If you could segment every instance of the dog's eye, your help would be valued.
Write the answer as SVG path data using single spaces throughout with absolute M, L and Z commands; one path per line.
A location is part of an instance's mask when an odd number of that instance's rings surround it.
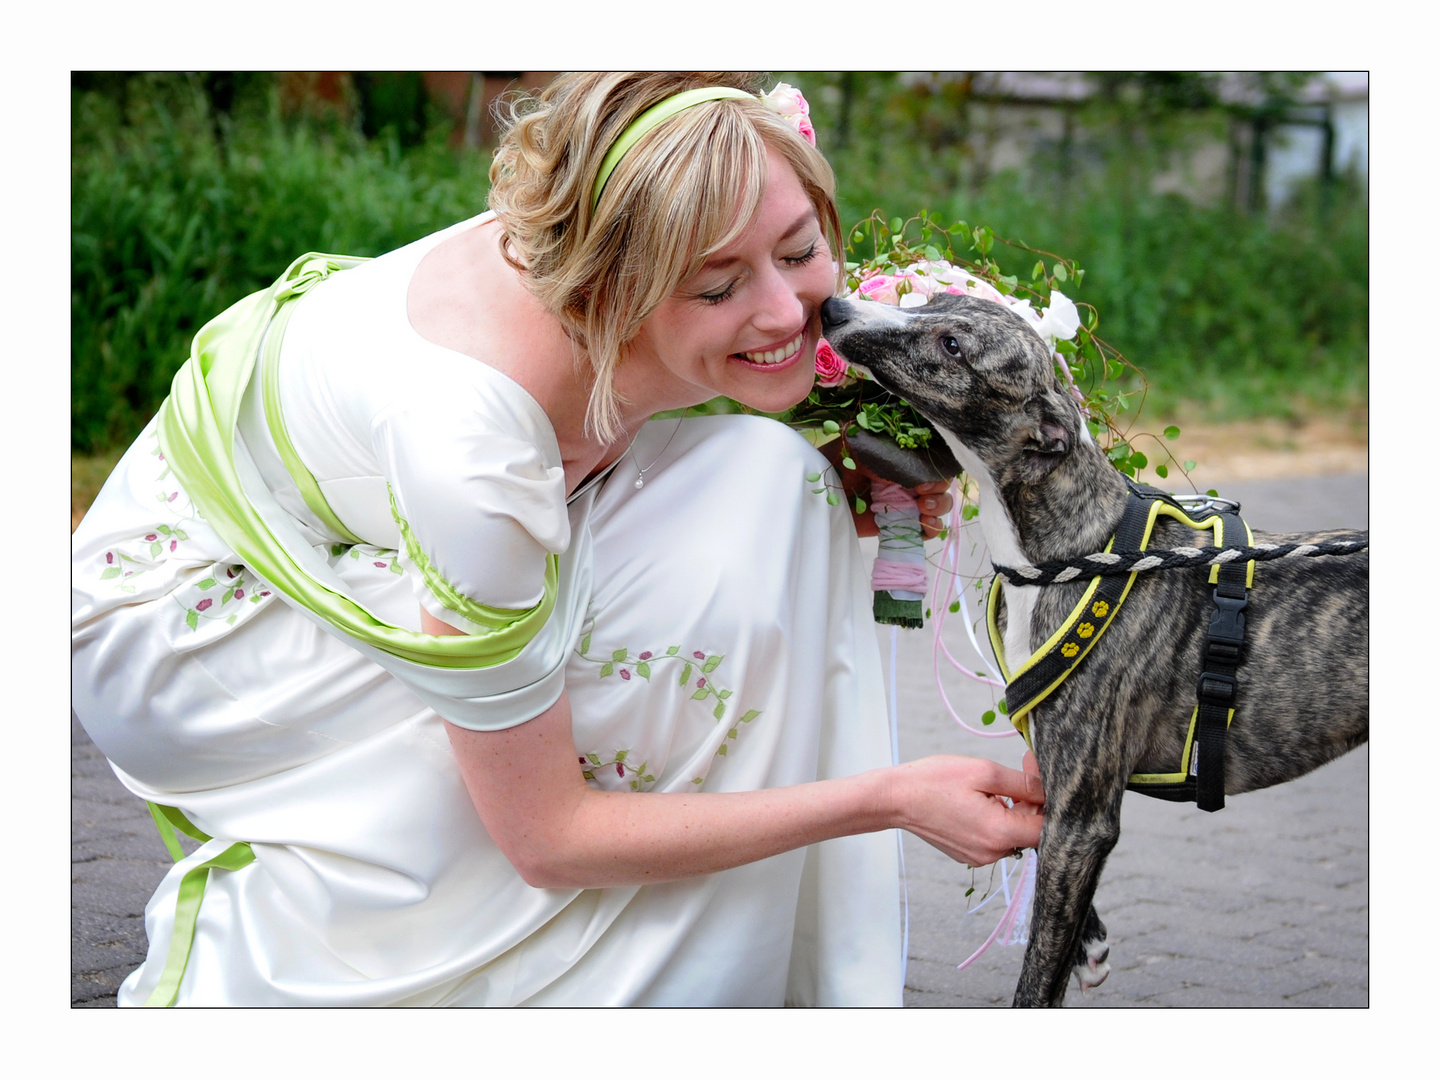
M 946 336 L 941 339 L 941 346 L 952 356 L 959 357 L 961 353 L 959 342 L 952 336 Z

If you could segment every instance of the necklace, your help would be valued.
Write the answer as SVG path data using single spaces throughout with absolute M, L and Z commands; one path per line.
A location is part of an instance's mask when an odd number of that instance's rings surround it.
M 660 452 L 648 466 L 640 467 L 636 459 L 636 465 L 639 472 L 639 476 L 633 485 L 637 490 L 643 488 L 645 472 L 654 467 L 664 455 L 673 441 L 684 418 L 682 415 L 677 421 L 676 426 L 667 442 Z

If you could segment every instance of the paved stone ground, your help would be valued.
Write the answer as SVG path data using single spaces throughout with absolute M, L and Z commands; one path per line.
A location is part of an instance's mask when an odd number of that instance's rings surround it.
M 1083 995 L 1071 990 L 1070 1007 L 1163 1006 L 1366 1006 L 1369 1002 L 1368 885 L 1368 750 L 1363 748 L 1292 784 L 1238 797 L 1216 816 L 1132 794 L 1125 800 L 1121 838 L 1099 886 L 1095 905 L 1109 928 L 1112 972 L 1107 982 Z M 72 723 L 72 1003 L 78 1007 L 113 1007 L 119 984 L 145 957 L 144 905 L 171 862 L 143 803 L 125 790 L 78 724 Z M 993 1006 L 1008 1005 L 1019 970 L 1022 948 L 994 946 L 964 973 L 955 970 L 994 927 L 996 904 L 973 916 L 964 911 L 971 872 L 906 834 L 910 922 L 910 954 L 905 1002 L 910 1006 Z M 942 752 L 989 756 L 1018 766 L 1020 739 L 986 740 L 963 732 L 939 708 L 930 675 L 930 634 L 903 631 L 899 640 L 901 754 L 906 759 Z M 1221 492 L 1241 499 L 1252 526 L 1279 531 L 1368 525 L 1367 477 L 1351 476 L 1226 485 Z M 952 701 L 971 723 L 991 703 L 988 689 L 947 676 Z M 957 618 L 947 627 L 946 640 L 956 657 L 972 656 Z M 979 897 L 990 872 L 976 871 Z M 889 631 L 879 636 L 888 657 Z

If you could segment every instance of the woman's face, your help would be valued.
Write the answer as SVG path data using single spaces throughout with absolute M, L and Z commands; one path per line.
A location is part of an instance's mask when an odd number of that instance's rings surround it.
M 656 309 L 631 343 L 628 356 L 649 361 L 630 367 L 636 378 L 643 367 L 648 386 L 624 388 L 627 399 L 656 397 L 676 403 L 657 405 L 660 409 L 695 404 L 722 394 L 763 412 L 783 411 L 804 399 L 813 385 L 816 345 L 821 333 L 820 304 L 834 293 L 834 263 L 814 208 L 789 163 L 772 149 L 768 158 L 768 182 L 755 218 L 745 233 L 715 255 Z

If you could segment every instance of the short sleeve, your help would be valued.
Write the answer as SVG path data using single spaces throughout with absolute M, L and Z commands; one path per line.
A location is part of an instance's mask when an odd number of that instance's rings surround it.
M 549 422 L 529 395 L 491 368 L 471 359 L 461 379 L 451 380 L 433 395 L 411 397 L 379 412 L 372 433 L 381 468 L 390 486 L 391 509 L 414 573 L 409 575 L 419 603 L 435 618 L 467 633 L 484 633 L 490 611 L 510 613 L 535 607 L 543 599 L 548 558 L 565 552 L 570 540 L 563 467 Z

